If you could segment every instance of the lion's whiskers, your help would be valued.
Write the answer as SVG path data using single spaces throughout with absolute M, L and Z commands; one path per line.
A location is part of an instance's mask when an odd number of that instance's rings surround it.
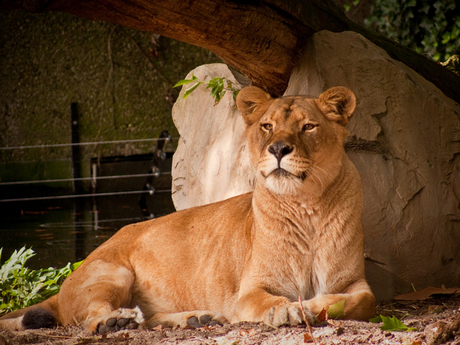
M 333 176 L 328 172 L 324 169 L 316 165 L 315 165 L 311 168 L 313 169 L 317 169 L 324 173 L 325 177 L 329 178 L 330 182 L 332 183 L 334 180 Z
M 310 177 L 311 175 L 312 179 L 316 179 L 320 184 L 321 186 L 321 195 L 324 192 L 324 188 L 323 181 L 322 181 L 320 176 L 319 175 L 314 169 L 313 167 L 310 172 Z
M 321 186 L 321 193 L 325 192 L 324 191 L 324 184 L 321 178 L 322 176 L 329 180 L 329 181 L 331 184 L 334 180 L 333 176 L 328 172 L 324 169 L 316 165 L 313 165 L 311 169 L 312 178 L 314 176 L 320 182 Z M 315 170 L 319 170 L 319 172 L 317 171 Z

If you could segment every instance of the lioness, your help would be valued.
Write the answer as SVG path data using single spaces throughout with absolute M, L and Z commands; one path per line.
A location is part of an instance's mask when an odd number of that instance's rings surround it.
M 255 191 L 223 201 L 180 211 L 164 217 L 126 226 L 88 256 L 82 265 L 65 280 L 58 294 L 37 305 L 10 313 L 0 318 L 0 328 L 20 329 L 73 324 L 80 325 L 88 331 L 101 333 L 126 328 L 165 326 L 199 326 L 217 323 L 247 321 L 263 322 L 275 326 L 301 324 L 303 320 L 299 296 L 310 322 L 315 322 L 316 315 L 333 304 L 345 300 L 343 318 L 366 320 L 373 316 L 375 299 L 364 277 L 363 236 L 361 221 L 362 195 L 359 174 L 344 152 L 343 143 L 348 131 L 344 128 L 355 108 L 355 96 L 348 88 L 334 87 L 321 94 L 317 99 L 299 96 L 274 99 L 259 88 L 250 86 L 241 90 L 237 98 L 237 106 L 246 124 L 246 134 L 252 162 L 257 172 Z

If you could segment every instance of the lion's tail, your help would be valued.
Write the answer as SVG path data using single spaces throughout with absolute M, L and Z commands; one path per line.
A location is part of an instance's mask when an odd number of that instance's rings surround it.
M 42 302 L 32 306 L 23 309 L 17 310 L 0 317 L 0 330 L 4 329 L 13 331 L 18 330 L 45 328 L 50 328 L 61 324 L 58 309 L 58 294 L 57 294 Z

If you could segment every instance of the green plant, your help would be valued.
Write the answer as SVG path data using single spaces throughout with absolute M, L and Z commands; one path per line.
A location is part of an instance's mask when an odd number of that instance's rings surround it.
M 215 100 L 215 105 L 219 103 L 227 91 L 233 92 L 233 99 L 236 100 L 236 97 L 239 91 L 237 88 L 235 88 L 232 82 L 224 77 L 218 77 L 214 78 L 207 82 L 205 81 L 200 81 L 197 77 L 193 75 L 191 79 L 186 79 L 178 81 L 173 87 L 176 87 L 187 84 L 196 83 L 186 90 L 183 97 L 185 99 L 195 90 L 202 84 L 206 85 L 206 89 L 211 89 L 210 93 L 211 97 Z M 224 86 L 226 82 L 227 86 Z
M 455 0 L 376 0 L 371 7 L 371 15 L 365 21 L 366 25 L 372 28 L 386 36 L 422 54 L 429 56 L 436 61 L 444 61 L 457 52 L 460 48 L 460 9 Z
M 388 317 L 381 315 L 369 320 L 371 322 L 376 323 L 383 322 L 383 324 L 380 328 L 383 330 L 390 331 L 417 331 L 417 329 L 415 328 L 408 327 L 402 323 L 399 319 L 394 316 L 392 317 Z
M 0 315 L 38 303 L 59 292 L 60 287 L 64 279 L 80 265 L 82 261 L 72 264 L 69 263 L 64 267 L 60 269 L 55 269 L 51 267 L 47 269 L 32 270 L 24 266 L 26 261 L 35 255 L 34 250 L 23 247 L 14 252 L 9 259 L 4 262 L 0 269 Z M 0 263 L 1 261 L 2 248 L 0 248 Z

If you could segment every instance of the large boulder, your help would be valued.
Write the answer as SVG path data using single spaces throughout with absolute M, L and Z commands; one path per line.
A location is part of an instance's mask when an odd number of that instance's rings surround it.
M 177 210 L 188 208 L 222 200 L 253 190 L 254 174 L 250 161 L 244 134 L 244 122 L 237 109 L 231 92 L 227 92 L 221 101 L 216 106 L 210 95 L 210 91 L 203 84 L 187 98 L 183 99 L 184 92 L 195 84 L 187 84 L 182 90 L 172 112 L 174 122 L 180 134 L 179 144 L 173 158 L 172 171 L 172 197 Z M 241 84 L 225 64 L 211 64 L 198 67 L 187 75 L 186 79 L 190 79 L 194 74 L 199 80 L 208 81 L 215 77 L 223 77 L 231 81 L 236 88 L 242 88 Z
M 346 144 L 347 153 L 356 166 L 362 178 L 364 197 L 363 223 L 365 234 L 366 273 L 373 289 L 379 299 L 392 298 L 395 294 L 409 292 L 413 287 L 420 289 L 430 285 L 439 286 L 453 286 L 460 283 L 460 214 L 459 210 L 460 186 L 460 106 L 447 97 L 432 84 L 403 64 L 393 59 L 383 50 L 355 32 L 334 33 L 323 31 L 312 36 L 307 44 L 307 48 L 292 74 L 285 95 L 304 94 L 315 96 L 333 86 L 346 86 L 355 92 L 358 101 L 355 113 L 349 125 L 350 136 Z M 173 167 L 174 191 L 173 199 L 178 209 L 215 201 L 250 190 L 252 186 L 253 174 L 249 165 L 243 131 L 244 127 L 236 112 L 230 94 L 215 108 L 207 90 L 201 89 L 184 101 L 178 101 L 172 113 L 181 134 L 187 142 L 187 152 L 179 145 L 175 160 L 178 165 Z M 221 76 L 232 77 L 223 65 L 218 73 L 215 65 L 201 67 L 193 72 L 197 77 L 199 72 L 208 77 Z M 203 131 L 204 122 L 209 126 Z

